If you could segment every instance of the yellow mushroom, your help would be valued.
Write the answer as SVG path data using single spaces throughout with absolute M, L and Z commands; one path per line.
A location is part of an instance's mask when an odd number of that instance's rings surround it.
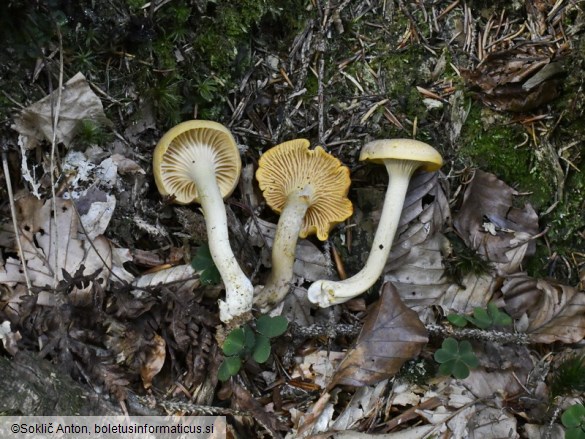
M 156 184 L 161 194 L 173 196 L 176 203 L 186 204 L 195 202 L 201 204 L 206 224 L 210 253 L 224 283 L 226 291 L 226 301 L 219 300 L 220 320 L 226 322 L 251 310 L 253 298 L 253 286 L 238 264 L 232 251 L 229 242 L 226 213 L 222 199 L 231 194 L 237 185 L 241 170 L 241 160 L 235 140 L 228 129 L 219 123 L 201 120 L 193 120 L 179 124 L 167 132 L 158 143 L 153 154 L 153 170 Z
M 309 151 L 309 141 L 305 139 L 297 139 L 277 145 L 265 152 L 260 159 L 256 176 L 267 203 L 280 217 L 277 227 L 272 250 L 272 270 L 264 287 L 258 291 L 254 300 L 264 313 L 282 300 L 290 289 L 297 241 L 299 237 L 303 238 L 315 233 L 320 240 L 327 240 L 330 228 L 346 219 L 353 213 L 352 205 L 347 196 L 350 184 L 349 169 L 341 164 L 339 160 L 318 147 Z
M 364 146 L 360 155 L 360 160 L 370 161 L 374 163 L 383 163 L 386 167 L 389 177 L 389 181 L 381 217 L 366 264 L 361 271 L 352 277 L 341 281 L 319 280 L 313 283 L 308 290 L 308 296 L 310 301 L 317 304 L 321 307 L 326 307 L 344 302 L 363 293 L 373 285 L 380 276 L 386 263 L 399 222 L 410 179 L 413 173 L 419 168 L 430 172 L 438 170 L 443 164 L 441 155 L 433 148 L 427 144 L 419 141 L 409 139 L 374 140 Z

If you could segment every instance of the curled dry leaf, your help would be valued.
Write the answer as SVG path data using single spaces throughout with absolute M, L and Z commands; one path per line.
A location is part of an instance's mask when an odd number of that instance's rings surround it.
M 56 141 L 69 147 L 77 132 L 81 120 L 90 120 L 102 123 L 110 123 L 105 115 L 101 101 L 91 89 L 86 79 L 82 73 L 78 73 L 66 82 L 61 93 L 61 103 L 56 135 Z M 23 110 L 15 120 L 13 127 L 22 136 L 24 145 L 27 150 L 35 148 L 40 140 L 51 141 L 53 136 L 53 119 L 54 107 L 59 91 L 54 92 Z
M 14 356 L 18 351 L 18 342 L 22 337 L 19 331 L 11 331 L 11 325 L 9 321 L 4 321 L 0 326 L 0 339 L 5 349 L 9 354 Z
M 117 166 L 117 170 L 119 174 L 146 174 L 146 173 L 139 164 L 132 160 L 120 154 L 113 154 L 111 157 L 112 162 Z
M 585 293 L 574 288 L 553 281 L 531 278 L 523 273 L 509 277 L 505 282 L 502 288 L 506 310 L 514 319 L 521 319 L 527 317 L 528 324 L 525 330 L 530 336 L 532 343 L 551 343 L 558 341 L 565 343 L 575 343 L 585 338 Z
M 391 283 L 387 281 L 382 288 L 381 298 L 371 307 L 355 346 L 349 350 L 345 358 L 341 363 L 333 378 L 329 388 L 339 384 L 358 386 L 370 385 L 391 377 L 398 372 L 404 362 L 418 355 L 423 347 L 428 341 L 426 330 L 416 313 L 403 303 L 396 289 Z
M 519 193 L 492 174 L 476 170 L 470 183 L 465 192 L 461 209 L 454 217 L 454 227 L 465 242 L 467 246 L 476 250 L 486 259 L 493 262 L 500 263 L 499 269 L 507 273 L 515 272 L 526 255 L 534 254 L 535 246 L 531 238 L 538 233 L 538 216 L 530 204 L 526 204 L 522 209 L 514 207 L 514 197 Z
M 540 106 L 549 102 L 559 95 L 561 83 L 558 78 L 563 74 L 562 62 L 551 62 L 551 56 L 545 45 L 520 45 L 513 48 L 488 54 L 478 67 L 471 70 L 461 69 L 461 74 L 472 91 L 472 95 L 480 100 L 483 104 L 497 111 L 504 111 L 521 112 L 534 110 Z
M 173 284 L 177 285 L 181 291 L 192 291 L 200 285 L 200 279 L 196 272 L 190 264 L 184 264 L 151 273 L 145 274 L 136 279 L 133 285 L 138 288 L 143 288 Z
M 267 411 L 262 406 L 247 389 L 233 382 L 231 382 L 231 388 L 233 397 L 232 397 L 231 401 L 234 408 L 248 412 L 260 425 L 268 430 L 272 438 L 282 438 L 280 432 L 286 429 L 285 427 L 274 414 Z
M 166 344 L 164 339 L 159 334 L 154 334 L 154 342 L 148 349 L 142 365 L 140 369 L 140 373 L 143 383 L 145 389 L 149 389 L 152 385 L 152 380 L 161 370 L 164 364 L 166 356 Z

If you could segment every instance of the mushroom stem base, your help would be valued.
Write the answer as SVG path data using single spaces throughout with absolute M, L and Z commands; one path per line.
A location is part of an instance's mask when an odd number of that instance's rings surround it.
M 343 303 L 363 293 L 373 286 L 382 273 L 388 257 L 400 219 L 404 202 L 408 188 L 410 177 L 420 164 L 416 162 L 404 161 L 398 163 L 390 161 L 386 163 L 390 179 L 380 220 L 366 264 L 361 271 L 349 278 L 342 281 L 318 280 L 311 285 L 308 290 L 308 297 L 310 301 L 324 308 L 337 304 Z
M 259 291 L 254 301 L 262 312 L 267 312 L 284 299 L 290 288 L 293 275 L 293 267 L 295 259 L 296 246 L 303 223 L 305 214 L 309 206 L 312 190 L 309 186 L 294 193 L 289 196 L 280 217 L 277 227 L 272 250 L 272 270 L 263 289 Z

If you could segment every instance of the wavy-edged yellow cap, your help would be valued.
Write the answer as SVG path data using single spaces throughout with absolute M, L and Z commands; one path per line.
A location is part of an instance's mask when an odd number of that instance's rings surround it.
M 406 160 L 420 162 L 420 167 L 427 172 L 431 172 L 436 171 L 441 168 L 443 161 L 442 157 L 438 151 L 431 146 L 423 142 L 411 139 L 383 139 L 369 142 L 361 149 L 359 161 L 371 161 L 375 163 L 382 163 L 387 160 L 391 159 L 398 160 Z
M 195 183 L 191 177 L 190 166 L 198 160 L 207 160 L 210 166 L 215 170 L 216 180 L 223 198 L 229 196 L 236 187 L 241 171 L 241 159 L 236 143 L 230 131 L 224 126 L 216 122 L 203 120 L 192 120 L 178 124 L 165 133 L 158 143 L 153 154 L 153 171 L 157 188 L 162 195 L 171 195 L 175 197 L 174 202 L 181 204 L 187 204 L 200 201 Z
M 311 234 L 316 234 L 319 240 L 326 240 L 331 228 L 351 216 L 353 212 L 353 206 L 347 196 L 351 182 L 349 169 L 342 164 L 340 160 L 324 151 L 322 147 L 317 147 L 313 150 L 309 150 L 310 141 L 304 139 L 295 139 L 275 146 L 266 151 L 261 157 L 256 175 L 260 187 L 269 206 L 277 213 L 281 213 L 289 196 L 295 192 L 303 192 L 306 188 L 310 188 L 310 201 L 299 236 L 304 238 Z

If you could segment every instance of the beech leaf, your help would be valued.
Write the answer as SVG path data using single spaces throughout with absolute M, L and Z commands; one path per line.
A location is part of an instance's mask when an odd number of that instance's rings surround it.
M 380 381 L 391 377 L 399 371 L 404 362 L 418 355 L 423 347 L 428 341 L 426 329 L 416 313 L 403 303 L 396 289 L 392 283 L 386 282 L 382 288 L 381 298 L 372 307 L 369 312 L 357 341 L 356 346 L 349 350 L 346 356 L 339 366 L 329 387 L 331 388 L 338 384 L 358 386 L 372 385 Z
M 517 270 L 525 256 L 533 254 L 535 250 L 535 245 L 531 238 L 538 233 L 538 216 L 530 204 L 526 204 L 521 208 L 515 207 L 514 197 L 519 193 L 492 174 L 476 170 L 472 180 L 465 192 L 461 208 L 454 218 L 453 224 L 457 232 L 463 239 L 468 247 L 473 248 L 488 261 L 500 263 L 499 269 L 504 272 L 511 273 Z
M 581 341 L 585 335 L 585 294 L 572 287 L 552 281 L 532 278 L 522 273 L 508 277 L 502 288 L 506 310 L 514 319 L 520 319 L 526 315 L 528 322 L 527 328 L 522 328 L 530 335 L 532 343 L 551 343 L 558 341 L 565 343 L 575 343 Z

